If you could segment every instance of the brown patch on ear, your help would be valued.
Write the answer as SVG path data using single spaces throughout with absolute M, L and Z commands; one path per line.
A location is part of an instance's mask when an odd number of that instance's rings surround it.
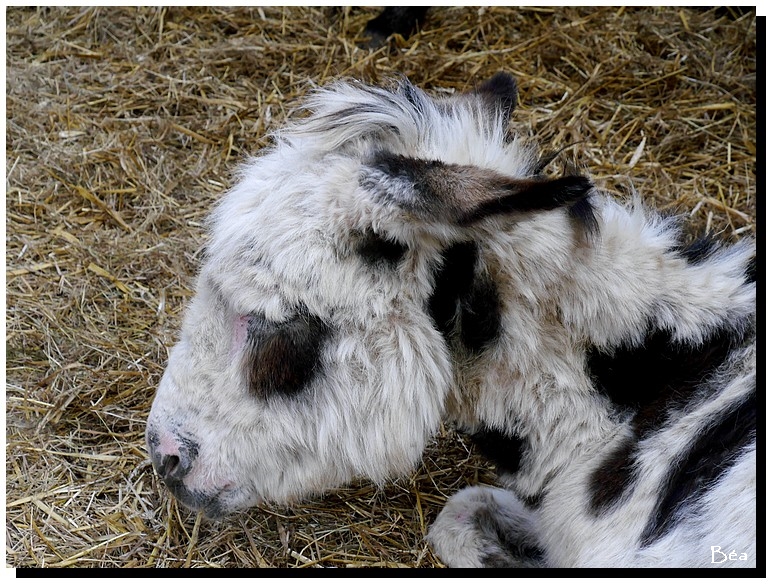
M 322 344 L 330 331 L 320 318 L 306 313 L 300 313 L 291 319 L 282 323 L 272 323 L 259 316 L 251 316 L 249 324 L 245 355 L 248 386 L 253 395 L 263 398 L 276 394 L 294 395 L 301 391 L 314 377 L 320 367 Z
M 472 166 L 449 164 L 406 157 L 387 152 L 376 153 L 364 171 L 360 181 L 363 186 L 387 202 L 395 204 L 424 220 L 431 221 L 442 220 L 459 225 L 469 225 L 491 216 L 548 210 L 563 206 L 569 206 L 589 196 L 594 184 L 587 178 L 580 176 L 569 176 L 553 179 L 539 177 L 522 179 L 511 178 L 496 172 Z
M 580 201 L 586 200 L 594 186 L 588 178 L 580 176 L 566 176 L 554 179 L 514 179 L 491 198 L 478 205 L 473 211 L 465 215 L 458 223 L 463 224 L 470 224 L 490 216 L 523 212 L 549 210 L 574 204 Z

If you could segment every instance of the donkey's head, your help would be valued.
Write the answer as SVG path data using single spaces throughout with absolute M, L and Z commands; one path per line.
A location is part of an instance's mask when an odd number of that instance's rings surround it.
M 516 99 L 514 79 L 500 73 L 471 92 L 436 100 L 404 80 L 393 90 L 344 82 L 319 91 L 307 102 L 310 115 L 277 135 L 275 146 L 245 167 L 239 182 L 215 210 L 207 255 L 177 345 L 173 349 L 148 420 L 147 441 L 154 467 L 181 502 L 216 516 L 266 500 L 285 501 L 342 485 L 358 476 L 378 482 L 411 471 L 428 440 L 439 427 L 453 382 L 451 338 L 463 328 L 462 343 L 473 351 L 496 333 L 497 294 L 476 258 L 475 240 L 496 229 L 515 230 L 522 222 L 553 214 L 587 217 L 589 181 L 581 176 L 544 179 L 537 156 L 508 133 L 509 118 Z M 464 301 L 472 297 L 474 306 L 490 309 L 470 313 Z

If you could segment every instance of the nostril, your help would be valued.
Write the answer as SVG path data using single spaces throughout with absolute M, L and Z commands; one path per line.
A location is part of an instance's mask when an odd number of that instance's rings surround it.
M 180 464 L 180 460 L 179 456 L 175 455 L 167 455 L 162 458 L 161 463 L 158 468 L 158 473 L 163 480 L 165 480 L 172 476 L 178 468 Z
M 169 486 L 180 482 L 190 472 L 199 450 L 198 444 L 192 440 L 167 430 L 154 430 L 148 430 L 148 449 L 153 466 L 159 477 Z

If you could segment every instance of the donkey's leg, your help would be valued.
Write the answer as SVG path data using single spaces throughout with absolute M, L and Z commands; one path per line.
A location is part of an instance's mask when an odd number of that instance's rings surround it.
M 427 538 L 439 558 L 449 567 L 543 567 L 544 553 L 539 543 L 537 533 L 537 518 L 534 512 L 526 509 L 522 502 L 510 491 L 493 487 L 477 486 L 464 489 L 450 498 L 430 529 Z

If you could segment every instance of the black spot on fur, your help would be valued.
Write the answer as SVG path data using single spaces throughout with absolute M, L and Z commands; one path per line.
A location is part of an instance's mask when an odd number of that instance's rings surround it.
M 428 311 L 434 322 L 436 327 L 443 335 L 448 343 L 451 342 L 459 309 L 459 304 L 461 297 L 466 296 L 470 290 L 474 277 L 477 258 L 477 245 L 472 242 L 462 242 L 454 245 L 444 251 L 441 266 L 435 278 L 434 289 L 428 304 Z
M 683 456 L 672 463 L 667 481 L 661 490 L 659 499 L 649 523 L 643 533 L 641 539 L 643 545 L 649 545 L 664 535 L 676 524 L 678 511 L 685 505 L 696 503 L 717 479 L 732 466 L 744 447 L 755 441 L 757 412 L 756 403 L 756 394 L 755 390 L 746 399 L 732 408 L 722 417 L 704 429 Z
M 676 247 L 675 251 L 685 259 L 689 265 L 696 265 L 702 263 L 709 259 L 713 254 L 721 249 L 721 242 L 716 234 L 712 233 L 698 237 L 690 241 L 683 241 Z M 745 272 L 745 279 L 746 283 L 756 283 L 756 260 L 755 256 L 748 263 Z
M 610 354 L 593 349 L 588 356 L 587 364 L 590 375 L 597 389 L 609 397 L 614 404 L 621 408 L 634 410 L 633 428 L 639 435 L 644 437 L 661 426 L 669 411 L 676 407 L 685 405 L 697 389 L 726 359 L 731 351 L 742 343 L 744 339 L 742 332 L 727 328 L 717 330 L 700 344 L 690 344 L 673 341 L 668 331 L 659 330 L 650 332 L 640 345 L 633 347 L 620 347 Z
M 367 231 L 356 246 L 356 251 L 366 263 L 379 267 L 383 265 L 394 268 L 401 261 L 408 249 L 407 246 L 399 242 L 382 237 L 371 231 Z
M 320 368 L 321 353 L 325 339 L 329 336 L 329 328 L 319 317 L 308 314 L 304 309 L 285 322 L 275 323 L 254 315 L 250 320 L 248 331 L 247 348 L 245 352 L 248 385 L 252 393 L 261 398 L 277 395 L 292 396 L 302 391 L 313 378 Z
M 485 429 L 471 435 L 471 439 L 482 455 L 495 464 L 497 471 L 501 474 L 515 474 L 519 471 L 522 458 L 526 448 L 526 441 L 518 436 L 514 436 L 492 429 Z
M 716 251 L 719 247 L 718 243 L 713 235 L 705 235 L 694 240 L 688 243 L 683 243 L 678 250 L 679 254 L 686 259 L 687 263 L 693 265 L 701 263 Z
M 521 498 L 522 501 L 527 508 L 533 510 L 537 509 L 541 506 L 544 496 L 544 492 L 540 492 L 533 495 L 526 496 Z
M 730 329 L 720 329 L 700 344 L 675 343 L 667 331 L 652 331 L 640 345 L 633 347 L 619 347 L 612 353 L 604 353 L 594 349 L 589 352 L 587 362 L 588 372 L 597 390 L 606 395 L 618 409 L 632 413 L 632 429 L 634 437 L 619 448 L 592 474 L 590 487 L 592 508 L 597 514 L 611 507 L 621 496 L 633 479 L 633 463 L 638 441 L 661 429 L 670 415 L 684 408 L 703 384 L 727 358 L 730 352 L 744 342 L 743 333 Z
M 472 353 L 479 353 L 494 339 L 499 336 L 501 324 L 500 309 L 500 301 L 497 288 L 491 279 L 486 276 L 478 275 L 473 281 L 468 293 L 460 298 L 461 306 L 461 340 L 465 347 Z
M 451 346 L 457 340 L 469 352 L 476 354 L 480 352 L 497 337 L 500 331 L 500 302 L 497 289 L 491 280 L 485 275 L 475 273 L 478 260 L 478 249 L 474 242 L 464 242 L 453 245 L 444 252 L 441 266 L 436 276 L 434 288 L 428 304 L 428 310 L 436 326 Z
M 607 456 L 596 470 L 591 475 L 589 488 L 591 508 L 597 515 L 608 509 L 616 502 L 620 500 L 631 480 L 633 469 L 633 461 L 637 443 L 634 438 L 630 437 L 625 440 Z

